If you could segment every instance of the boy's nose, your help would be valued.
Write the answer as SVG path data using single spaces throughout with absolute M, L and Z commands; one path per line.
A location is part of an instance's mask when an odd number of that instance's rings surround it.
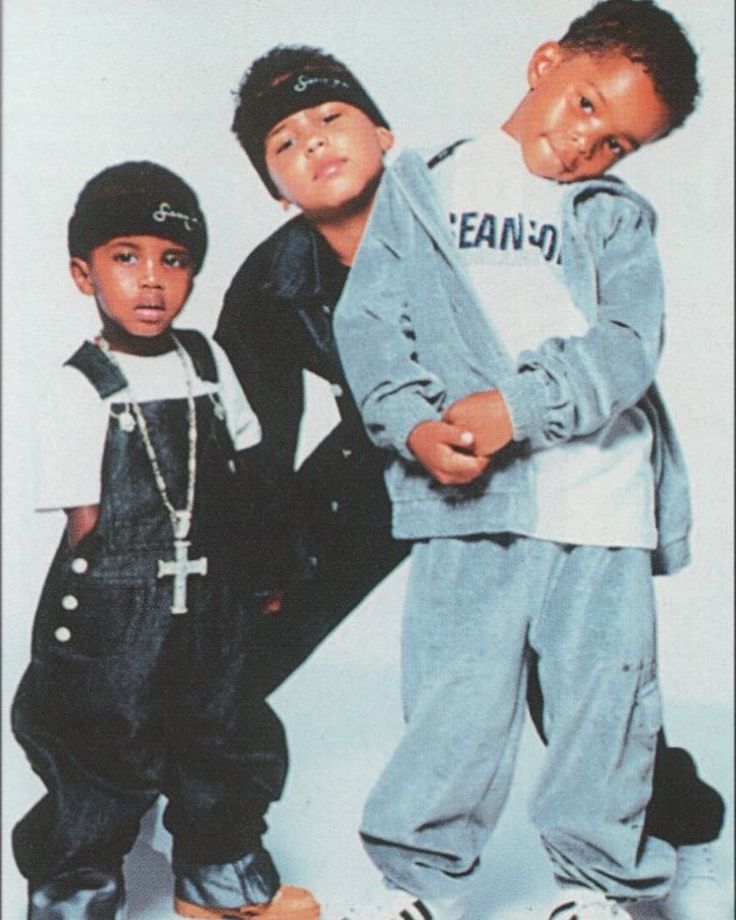
M 141 278 L 141 282 L 144 287 L 162 287 L 162 281 L 159 275 L 157 263 L 153 260 L 148 260 L 143 263 L 143 269 Z
M 585 129 L 578 129 L 573 135 L 573 141 L 577 151 L 585 156 L 588 155 L 592 147 L 592 142 L 590 133 Z
M 310 154 L 315 152 L 322 147 L 325 146 L 326 141 L 324 136 L 320 133 L 315 133 L 308 139 L 307 146 L 307 150 Z

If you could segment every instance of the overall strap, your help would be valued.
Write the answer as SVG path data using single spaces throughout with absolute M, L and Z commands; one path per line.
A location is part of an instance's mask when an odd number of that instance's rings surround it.
M 74 367 L 84 374 L 97 391 L 100 397 L 104 399 L 127 387 L 127 381 L 118 367 L 108 359 L 102 350 L 89 341 L 85 341 L 75 353 L 64 364 Z M 176 330 L 176 336 L 189 355 L 199 377 L 209 382 L 217 383 L 219 379 L 214 357 L 208 341 L 202 333 L 196 330 Z
M 203 380 L 214 383 L 218 383 L 219 377 L 213 353 L 207 338 L 199 330 L 189 329 L 175 329 L 176 336 L 189 355 L 199 377 Z
M 64 364 L 69 366 L 74 367 L 82 373 L 96 389 L 100 397 L 104 399 L 123 389 L 127 386 L 127 381 L 122 373 L 107 357 L 102 350 L 89 341 L 85 341 L 79 348 Z

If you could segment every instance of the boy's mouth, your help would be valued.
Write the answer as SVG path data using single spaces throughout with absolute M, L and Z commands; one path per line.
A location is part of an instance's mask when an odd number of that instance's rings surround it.
M 568 154 L 556 147 L 553 143 L 548 141 L 549 148 L 559 163 L 562 168 L 563 172 L 568 173 L 574 170 L 576 162 L 576 156 Z
M 347 158 L 337 157 L 331 157 L 320 160 L 313 174 L 313 181 L 328 178 L 340 171 L 347 161 Z
M 158 321 L 165 312 L 165 307 L 161 304 L 156 303 L 154 304 L 140 304 L 136 306 L 134 312 L 140 319 Z

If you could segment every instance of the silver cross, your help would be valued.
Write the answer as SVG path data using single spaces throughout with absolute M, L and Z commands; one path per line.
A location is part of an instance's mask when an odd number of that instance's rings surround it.
M 202 557 L 196 560 L 188 560 L 188 549 L 191 543 L 185 540 L 174 540 L 175 559 L 169 561 L 159 560 L 157 577 L 174 576 L 172 614 L 187 614 L 187 578 L 191 575 L 207 575 L 207 557 Z

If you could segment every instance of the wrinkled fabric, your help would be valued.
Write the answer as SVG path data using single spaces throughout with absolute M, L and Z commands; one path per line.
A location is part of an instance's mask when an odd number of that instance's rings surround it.
M 653 382 L 662 339 L 662 287 L 658 257 L 653 240 L 653 211 L 621 182 L 601 179 L 573 185 L 563 208 L 562 265 L 572 300 L 593 324 L 586 335 L 565 340 L 551 339 L 535 351 L 523 352 L 517 364 L 494 335 L 455 251 L 447 224 L 439 211 L 431 177 L 421 157 L 409 150 L 384 174 L 367 227 L 335 315 L 334 329 L 346 375 L 372 441 L 392 453 L 386 479 L 393 506 L 393 533 L 407 539 L 499 532 L 533 532 L 535 517 L 532 477 L 526 454 L 598 429 L 614 412 L 635 404 L 642 408 L 653 429 L 658 545 L 651 559 L 654 573 L 675 572 L 689 561 L 690 508 L 687 475 L 679 446 Z M 515 441 L 495 457 L 487 472 L 468 485 L 441 487 L 426 476 L 406 444 L 410 432 L 419 422 L 440 419 L 445 408 L 469 393 L 496 387 L 501 389 L 513 420 Z
M 172 529 L 137 428 L 130 431 L 117 421 L 126 403 L 113 401 L 103 462 L 100 514 L 97 526 L 71 552 L 64 534 L 43 590 L 34 624 L 32 658 L 13 702 L 13 730 L 48 792 L 14 828 L 13 841 L 18 867 L 29 880 L 33 896 L 64 877 L 68 889 L 77 872 L 118 874 L 124 856 L 134 844 L 141 817 L 162 792 L 168 799 L 163 821 L 173 837 L 174 866 L 212 867 L 231 863 L 261 849 L 267 807 L 282 791 L 288 761 L 283 728 L 273 710 L 249 687 L 248 646 L 262 601 L 240 539 L 232 444 L 210 396 L 197 397 L 197 485 L 188 559 L 207 558 L 207 574 L 187 578 L 187 614 L 172 614 L 173 578 L 158 578 L 159 561 L 174 558 Z M 187 399 L 147 401 L 142 408 L 174 508 L 186 506 L 188 422 Z M 112 903 L 90 895 L 92 917 L 115 917 Z M 260 901 L 264 883 L 260 880 L 254 893 Z M 277 890 L 275 874 L 265 883 Z M 87 896 L 69 891 L 69 900 Z
M 29 902 L 28 920 L 123 920 L 125 913 L 124 886 L 121 873 L 98 870 L 82 869 L 65 874 L 32 892 Z
M 318 232 L 301 214 L 282 225 L 247 257 L 229 286 L 215 336 L 224 347 L 251 403 L 258 409 L 264 440 L 250 453 L 271 473 L 299 509 L 290 525 L 303 562 L 301 578 L 287 589 L 283 614 L 261 618 L 251 644 L 253 672 L 257 685 L 267 693 L 277 687 L 407 554 L 411 544 L 391 538 L 391 510 L 382 473 L 387 454 L 370 444 L 343 375 L 332 326 L 332 314 L 349 272 Z M 676 845 L 717 839 L 723 824 L 724 806 L 719 793 L 698 777 L 692 758 L 680 749 L 668 747 L 661 733 L 658 742 L 653 793 L 647 813 L 647 833 Z M 307 369 L 331 385 L 341 420 L 295 472 L 294 467 L 297 435 L 303 409 L 303 372 Z M 662 459 L 672 432 L 663 427 L 664 413 L 658 408 L 650 424 L 659 423 L 664 437 L 656 442 L 655 466 L 662 494 L 667 476 L 679 477 L 678 466 Z M 528 708 L 540 737 L 544 740 L 542 695 L 534 660 L 529 669 Z M 682 505 L 666 501 L 667 513 L 676 516 L 662 531 L 677 531 Z M 430 160 L 430 165 L 448 159 L 457 145 L 452 145 Z
M 651 793 L 657 735 L 661 727 L 661 701 L 657 675 L 653 587 L 647 551 L 566 545 L 501 534 L 496 538 L 440 539 L 418 542 L 413 549 L 402 636 L 402 687 L 406 724 L 405 734 L 368 798 L 361 827 L 364 845 L 377 866 L 393 884 L 426 898 L 462 896 L 473 885 L 481 854 L 508 797 L 524 715 L 529 649 L 537 656 L 548 748 L 530 807 L 533 821 L 551 858 L 558 882 L 598 888 L 615 897 L 664 895 L 675 866 L 674 850 L 665 842 L 643 836 L 645 810 Z

